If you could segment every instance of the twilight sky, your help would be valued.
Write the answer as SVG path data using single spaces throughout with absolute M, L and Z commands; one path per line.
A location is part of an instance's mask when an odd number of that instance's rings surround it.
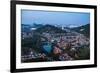
M 82 13 L 76 12 L 57 12 L 45 11 L 41 11 L 27 10 L 21 10 L 22 24 L 27 24 L 32 25 L 33 23 L 42 24 L 49 24 L 54 25 L 55 24 L 65 26 L 71 27 L 84 25 L 90 23 L 90 13 L 84 13 L 80 12 Z

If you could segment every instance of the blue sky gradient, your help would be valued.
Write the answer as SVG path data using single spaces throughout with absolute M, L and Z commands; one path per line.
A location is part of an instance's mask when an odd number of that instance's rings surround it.
M 55 25 L 70 26 L 79 26 L 84 25 L 90 23 L 90 13 L 76 12 L 60 12 L 46 11 L 41 11 L 27 10 L 21 10 L 21 19 L 22 17 L 21 23 L 23 24 L 27 24 L 32 25 L 33 23 L 42 24 L 48 24 Z

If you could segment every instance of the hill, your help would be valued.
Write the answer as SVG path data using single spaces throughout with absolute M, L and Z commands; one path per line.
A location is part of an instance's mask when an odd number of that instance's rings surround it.
M 83 34 L 87 37 L 90 37 L 90 24 L 87 24 L 79 27 L 71 28 L 71 30 L 73 30 L 79 33 Z
M 66 31 L 61 29 L 61 28 L 56 27 L 52 25 L 45 25 L 39 28 L 37 28 L 36 32 L 42 33 L 42 32 L 55 33 L 66 33 Z

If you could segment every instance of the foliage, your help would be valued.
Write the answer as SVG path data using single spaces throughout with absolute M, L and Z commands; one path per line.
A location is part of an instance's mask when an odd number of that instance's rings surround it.
M 88 24 L 78 27 L 72 28 L 72 30 L 73 30 L 80 33 L 86 35 L 84 36 L 90 37 L 90 24 Z M 83 29 L 83 31 L 79 31 L 82 29 Z
M 77 55 L 80 57 L 77 59 L 81 60 L 86 59 L 90 59 L 90 49 L 86 47 L 81 47 L 78 51 Z
M 36 32 L 43 33 L 41 32 L 46 32 L 53 33 L 51 32 L 56 33 L 66 33 L 66 31 L 65 31 L 60 28 L 50 25 L 46 25 L 42 27 L 41 27 L 36 30 Z

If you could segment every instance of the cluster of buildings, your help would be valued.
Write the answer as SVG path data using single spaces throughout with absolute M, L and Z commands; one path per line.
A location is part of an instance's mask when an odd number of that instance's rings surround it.
M 33 35 L 38 35 L 41 36 L 40 38 L 42 42 L 48 42 L 52 45 L 51 43 L 55 44 L 53 47 L 53 51 L 52 51 L 54 55 L 60 54 L 58 58 L 60 59 L 58 60 L 72 60 L 74 59 L 67 54 L 68 53 L 63 53 L 63 50 L 71 48 L 69 49 L 74 50 L 77 48 L 85 45 L 89 45 L 90 43 L 89 38 L 86 37 L 82 34 L 72 31 L 71 31 L 67 29 L 64 29 L 62 26 L 62 30 L 66 30 L 68 32 L 64 33 L 56 33 L 52 32 L 54 33 L 44 32 L 40 34 L 41 33 L 37 33 L 35 34 L 34 32 L 35 28 L 34 30 L 32 27 L 31 32 L 22 32 L 22 39 L 27 38 L 33 37 Z M 23 60 L 26 59 L 40 58 L 44 58 L 44 57 L 48 58 L 48 61 L 50 59 L 51 60 L 53 59 L 48 57 L 44 54 L 35 54 L 35 52 L 31 51 L 29 55 L 23 56 L 22 57 Z M 49 45 L 45 45 L 50 49 L 51 46 Z
M 62 46 L 64 46 L 70 43 L 71 45 L 71 47 L 78 47 L 84 45 L 88 45 L 90 43 L 88 38 L 81 34 L 75 32 L 72 32 L 68 33 L 54 33 L 56 34 L 52 33 L 54 34 L 45 33 L 41 34 L 45 37 L 49 39 L 47 40 L 51 42 L 58 41 L 56 42 Z

